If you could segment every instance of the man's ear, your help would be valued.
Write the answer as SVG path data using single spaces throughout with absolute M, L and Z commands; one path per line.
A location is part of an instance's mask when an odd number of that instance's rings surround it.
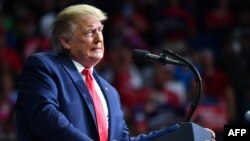
M 69 38 L 68 38 L 64 36 L 60 36 L 60 41 L 63 47 L 64 48 L 68 50 L 72 49 L 71 48 L 71 44 L 69 43 L 71 43 Z

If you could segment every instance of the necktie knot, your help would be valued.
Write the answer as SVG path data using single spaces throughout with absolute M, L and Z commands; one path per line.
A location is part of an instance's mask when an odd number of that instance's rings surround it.
M 91 70 L 87 68 L 83 69 L 81 73 L 86 76 L 90 75 L 91 77 Z

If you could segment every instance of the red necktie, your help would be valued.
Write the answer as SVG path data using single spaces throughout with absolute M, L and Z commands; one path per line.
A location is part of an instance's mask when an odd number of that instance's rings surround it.
M 95 90 L 93 78 L 91 74 L 91 73 L 90 69 L 84 69 L 82 72 L 83 75 L 85 75 L 86 84 L 88 88 L 90 94 L 92 98 L 94 105 L 96 117 L 97 120 L 98 130 L 100 141 L 107 141 L 108 139 L 108 131 L 107 124 L 104 111 L 99 97 L 96 91 Z

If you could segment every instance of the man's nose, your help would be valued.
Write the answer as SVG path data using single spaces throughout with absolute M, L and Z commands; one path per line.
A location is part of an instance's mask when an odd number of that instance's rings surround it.
M 103 41 L 103 37 L 102 32 L 98 31 L 95 32 L 95 36 L 94 39 L 95 37 L 95 42 L 98 42 L 96 43 Z

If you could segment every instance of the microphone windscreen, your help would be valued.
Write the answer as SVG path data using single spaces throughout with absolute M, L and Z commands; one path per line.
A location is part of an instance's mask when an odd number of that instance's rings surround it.
M 138 61 L 146 61 L 147 59 L 147 55 L 151 53 L 148 51 L 136 49 L 134 49 L 134 51 L 133 58 Z

